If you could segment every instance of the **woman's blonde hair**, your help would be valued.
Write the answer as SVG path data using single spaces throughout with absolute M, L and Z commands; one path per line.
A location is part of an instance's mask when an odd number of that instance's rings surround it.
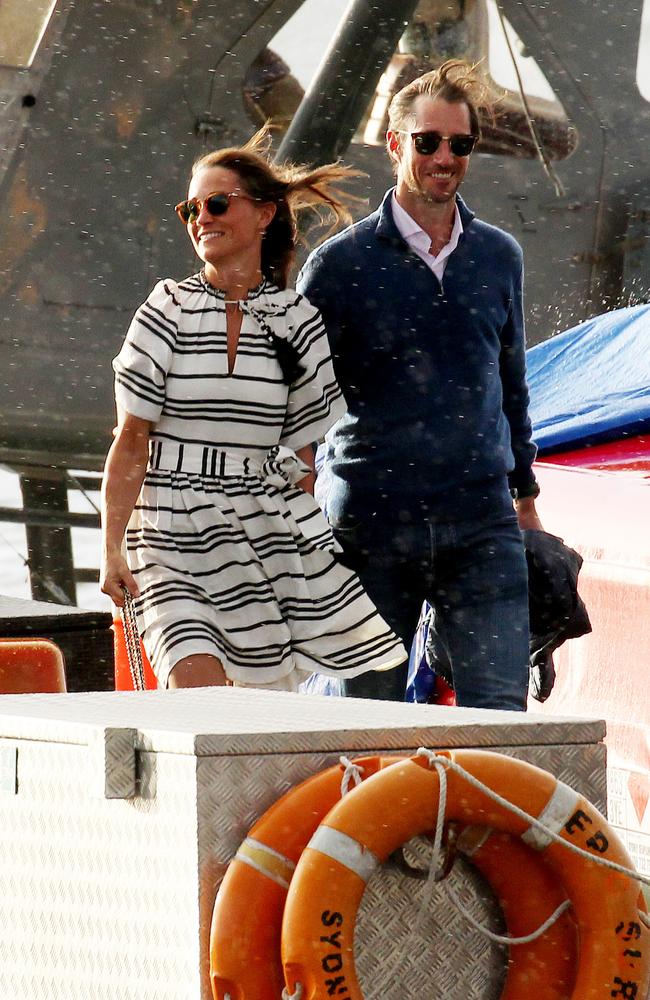
M 332 221 L 327 236 L 339 226 L 352 221 L 350 206 L 365 200 L 340 190 L 338 185 L 355 177 L 365 176 L 362 172 L 338 163 L 332 163 L 314 168 L 289 163 L 277 164 L 270 159 L 271 135 L 268 123 L 255 133 L 250 140 L 240 147 L 230 147 L 210 152 L 197 159 L 192 168 L 192 176 L 204 169 L 217 166 L 231 170 L 237 174 L 245 191 L 253 197 L 275 205 L 276 211 L 266 230 L 262 243 L 261 269 L 265 277 L 280 288 L 286 288 L 291 267 L 294 262 L 298 235 L 297 216 L 303 210 L 315 210 L 319 225 L 326 224 L 326 215 Z

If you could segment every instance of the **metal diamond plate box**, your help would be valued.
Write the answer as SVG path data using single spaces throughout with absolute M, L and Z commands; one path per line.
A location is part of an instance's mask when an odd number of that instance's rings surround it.
M 604 812 L 607 795 L 603 722 L 321 697 L 229 688 L 161 692 L 4 696 L 0 707 L 0 997 L 19 1000 L 210 1000 L 209 939 L 213 900 L 227 866 L 253 822 L 287 789 L 340 759 L 370 752 L 413 753 L 420 747 L 492 749 L 536 764 L 577 789 Z M 441 996 L 448 1000 L 498 1000 L 507 960 L 502 946 L 490 943 L 451 902 L 447 881 L 431 886 L 387 867 L 372 876 L 363 900 L 356 937 L 358 972 L 367 1000 Z M 474 918 L 499 932 L 502 917 L 488 887 L 469 866 L 458 863 L 449 884 Z M 419 842 L 409 848 L 421 866 L 428 863 Z

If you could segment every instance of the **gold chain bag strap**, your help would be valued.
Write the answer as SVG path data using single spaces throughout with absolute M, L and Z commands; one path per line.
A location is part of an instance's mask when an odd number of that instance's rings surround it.
M 144 671 L 140 638 L 132 597 L 126 587 L 122 587 L 124 595 L 124 605 L 120 610 L 123 624 L 126 650 L 134 690 L 145 690 Z

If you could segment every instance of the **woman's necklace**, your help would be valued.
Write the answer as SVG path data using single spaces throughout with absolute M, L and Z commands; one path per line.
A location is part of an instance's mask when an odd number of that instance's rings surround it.
M 262 282 L 263 278 L 261 270 L 259 270 L 246 281 L 236 282 L 233 287 L 241 289 L 242 294 L 234 298 L 231 292 L 229 296 L 229 289 L 218 284 L 210 282 L 204 269 L 204 274 L 208 283 L 212 284 L 214 288 L 223 293 L 224 297 L 223 301 L 225 305 L 237 305 L 248 298 L 249 293 L 259 287 Z

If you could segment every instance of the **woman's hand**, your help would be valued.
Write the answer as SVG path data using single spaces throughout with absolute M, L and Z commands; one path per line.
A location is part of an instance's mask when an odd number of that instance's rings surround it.
M 313 496 L 314 492 L 316 476 L 315 467 L 315 445 L 308 445 L 296 451 L 297 458 L 304 463 L 311 470 L 309 474 L 299 481 L 297 485 L 306 492 Z
M 125 598 L 123 590 L 124 586 L 132 597 L 139 597 L 139 588 L 126 560 L 120 551 L 110 555 L 105 554 L 102 559 L 102 565 L 100 573 L 100 587 L 102 592 L 108 595 L 116 606 L 123 607 Z
M 100 574 L 100 586 L 103 593 L 107 594 L 118 607 L 122 607 L 124 603 L 123 585 L 132 596 L 139 596 L 139 589 L 123 554 L 122 546 L 126 526 L 139 494 L 147 467 L 150 424 L 144 420 L 118 410 L 118 425 L 105 465 L 102 489 L 102 568 Z

